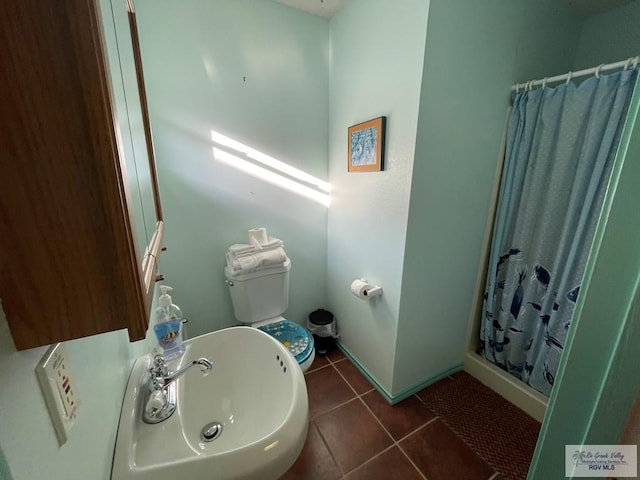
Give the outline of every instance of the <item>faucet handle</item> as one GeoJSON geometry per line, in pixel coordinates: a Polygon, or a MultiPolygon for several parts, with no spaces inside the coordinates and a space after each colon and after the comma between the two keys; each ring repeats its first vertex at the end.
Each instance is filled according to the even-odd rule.
{"type": "Polygon", "coordinates": [[[160,412],[164,409],[167,403],[166,393],[162,390],[156,390],[150,394],[145,407],[145,414],[149,417],[154,417],[160,412]]]}
{"type": "Polygon", "coordinates": [[[159,367],[165,366],[166,362],[164,356],[160,353],[156,353],[153,358],[153,362],[154,366],[159,367]]]}
{"type": "Polygon", "coordinates": [[[152,355],[155,362],[158,358],[160,358],[164,359],[163,353],[163,349],[157,346],[153,348],[152,355]]]}
{"type": "Polygon", "coordinates": [[[166,376],[168,369],[166,362],[161,349],[155,348],[153,352],[153,359],[152,364],[149,370],[152,376],[166,376]]]}

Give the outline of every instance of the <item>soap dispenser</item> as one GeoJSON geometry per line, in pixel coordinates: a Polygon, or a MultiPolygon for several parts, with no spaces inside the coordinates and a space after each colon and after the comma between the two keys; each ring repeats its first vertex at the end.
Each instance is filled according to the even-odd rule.
{"type": "Polygon", "coordinates": [[[176,305],[172,303],[172,299],[168,292],[173,291],[171,287],[163,285],[160,288],[162,294],[159,298],[159,305],[155,311],[156,323],[154,327],[154,331],[158,341],[159,346],[163,348],[165,360],[168,361],[178,358],[184,353],[185,349],[182,339],[182,325],[184,320],[180,308],[176,305]]]}

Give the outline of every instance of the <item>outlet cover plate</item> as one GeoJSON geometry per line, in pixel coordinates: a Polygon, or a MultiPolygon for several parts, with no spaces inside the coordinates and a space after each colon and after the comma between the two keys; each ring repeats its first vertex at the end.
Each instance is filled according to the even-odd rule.
{"type": "Polygon", "coordinates": [[[79,406],[79,400],[77,392],[75,379],[66,349],[62,343],[58,343],[49,348],[35,369],[46,404],[60,445],[64,444],[67,440],[69,431],[77,418],[77,410],[79,406]]]}

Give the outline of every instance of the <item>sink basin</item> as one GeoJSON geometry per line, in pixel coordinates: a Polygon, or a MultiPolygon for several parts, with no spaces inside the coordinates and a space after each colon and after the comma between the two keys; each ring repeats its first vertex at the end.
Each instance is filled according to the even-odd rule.
{"type": "Polygon", "coordinates": [[[275,480],[285,473],[298,457],[306,439],[308,424],[308,400],[303,374],[294,358],[281,343],[262,331],[248,327],[232,327],[185,341],[186,351],[181,358],[169,363],[169,368],[174,371],[195,358],[206,357],[213,361],[213,370],[204,376],[197,368],[192,368],[177,380],[177,410],[168,419],[154,425],[142,422],[146,388],[145,384],[151,360],[150,355],[139,358],[134,365],[124,397],[113,463],[112,480],[174,480],[178,479],[201,480],[275,480]],[[213,422],[219,423],[222,428],[213,441],[204,441],[201,435],[203,428],[213,422]]]}

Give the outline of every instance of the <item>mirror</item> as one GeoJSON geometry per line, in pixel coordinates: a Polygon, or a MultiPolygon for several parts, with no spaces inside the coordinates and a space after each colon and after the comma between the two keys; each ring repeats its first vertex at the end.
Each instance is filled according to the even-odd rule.
{"type": "Polygon", "coordinates": [[[102,15],[105,45],[112,84],[112,94],[117,120],[120,146],[126,178],[125,182],[128,188],[128,205],[133,226],[139,263],[143,265],[146,254],[157,228],[157,223],[161,218],[159,203],[156,199],[155,163],[151,138],[139,53],[136,56],[137,36],[133,6],[126,0],[99,0],[102,15]]]}
{"type": "Polygon", "coordinates": [[[109,66],[112,88],[112,94],[119,136],[119,146],[128,194],[127,203],[132,226],[139,266],[141,271],[147,315],[150,311],[157,271],[157,257],[162,247],[162,214],[155,163],[155,158],[146,96],[134,6],[131,0],[100,0],[105,45],[109,66]]]}

